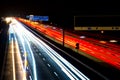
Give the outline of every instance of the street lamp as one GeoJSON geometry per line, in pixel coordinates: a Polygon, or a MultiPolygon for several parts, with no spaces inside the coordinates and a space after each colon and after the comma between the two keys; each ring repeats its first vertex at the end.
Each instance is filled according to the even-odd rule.
{"type": "Polygon", "coordinates": [[[64,39],[65,35],[64,26],[63,28],[63,32],[62,30],[63,34],[63,46],[64,48],[64,43],[65,39],[65,37],[64,39]]]}

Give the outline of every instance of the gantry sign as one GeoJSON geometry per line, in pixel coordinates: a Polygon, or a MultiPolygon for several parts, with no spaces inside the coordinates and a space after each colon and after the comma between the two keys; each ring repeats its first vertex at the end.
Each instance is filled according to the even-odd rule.
{"type": "Polygon", "coordinates": [[[30,15],[25,17],[30,19],[28,20],[37,21],[49,21],[49,16],[38,16],[34,15],[30,15]]]}
{"type": "Polygon", "coordinates": [[[90,30],[88,31],[95,30],[120,30],[120,16],[116,15],[103,15],[101,16],[74,16],[74,30],[90,30]]]}

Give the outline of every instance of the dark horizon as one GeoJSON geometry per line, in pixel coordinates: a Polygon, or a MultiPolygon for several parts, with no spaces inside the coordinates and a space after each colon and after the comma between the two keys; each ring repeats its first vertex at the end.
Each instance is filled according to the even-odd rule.
{"type": "Polygon", "coordinates": [[[50,20],[55,23],[59,25],[64,27],[67,26],[69,28],[73,28],[74,22],[74,16],[80,16],[84,15],[82,16],[97,15],[118,15],[120,14],[119,9],[119,7],[117,5],[113,7],[113,5],[112,7],[110,2],[107,6],[106,3],[108,2],[101,3],[103,4],[98,3],[99,1],[95,4],[96,3],[91,3],[90,5],[90,1],[79,2],[77,1],[68,1],[70,2],[60,0],[56,1],[46,1],[48,0],[40,1],[38,2],[37,0],[33,1],[23,1],[19,0],[17,1],[5,2],[5,1],[2,3],[0,3],[0,10],[1,10],[0,14],[1,18],[3,16],[16,16],[25,18],[27,14],[28,15],[33,14],[33,15],[50,16],[50,20]]]}
{"type": "Polygon", "coordinates": [[[95,2],[93,3],[90,1],[71,1],[67,2],[69,1],[58,0],[56,1],[42,0],[38,2],[37,0],[31,1],[33,0],[26,1],[18,0],[16,1],[4,1],[1,3],[0,4],[0,11],[1,9],[0,14],[2,16],[21,16],[30,14],[39,15],[57,16],[71,16],[88,15],[116,15],[118,14],[119,16],[120,12],[119,9],[119,5],[116,4],[112,2],[108,4],[108,2],[104,2],[104,3],[100,1],[95,2]],[[115,4],[114,6],[113,8],[113,4],[115,4]]]}

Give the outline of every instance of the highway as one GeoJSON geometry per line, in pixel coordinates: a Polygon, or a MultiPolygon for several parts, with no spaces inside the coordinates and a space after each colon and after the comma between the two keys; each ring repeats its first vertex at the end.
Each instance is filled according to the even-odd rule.
{"type": "Polygon", "coordinates": [[[18,47],[18,43],[16,39],[15,34],[14,34],[12,26],[10,25],[8,33],[9,33],[9,38],[8,47],[8,51],[6,48],[7,52],[6,50],[7,53],[6,54],[7,59],[6,57],[6,65],[4,65],[5,69],[5,70],[2,80],[17,80],[15,79],[20,80],[26,80],[25,72],[24,71],[22,62],[19,49],[18,47]]]}
{"type": "MultiPolygon", "coordinates": [[[[26,25],[26,30],[27,29],[31,31],[33,33],[38,37],[44,41],[57,51],[61,55],[65,58],[80,70],[83,70],[81,71],[85,73],[83,74],[86,74],[89,78],[95,80],[93,79],[97,80],[96,79],[98,80],[98,76],[99,78],[99,80],[108,80],[111,79],[111,80],[114,79],[119,80],[120,78],[118,74],[119,74],[119,70],[114,69],[114,68],[109,65],[105,64],[107,63],[101,62],[99,61],[95,62],[89,59],[87,59],[83,56],[76,53],[71,50],[69,50],[61,45],[61,46],[54,42],[56,40],[49,40],[52,38],[48,39],[50,37],[46,38],[45,37],[47,36],[41,33],[43,32],[40,32],[40,31],[33,28],[28,28],[31,26],[27,26],[26,23],[24,26],[26,25]],[[49,43],[52,41],[52,43],[53,44],[49,43]],[[45,39],[43,39],[44,37],[45,39]],[[47,41],[51,41],[49,42],[47,41]],[[67,50],[67,54],[66,52],[67,50]],[[41,36],[43,37],[40,37],[41,36]],[[71,60],[72,59],[74,60],[71,60]],[[109,73],[110,72],[112,73],[109,73]]],[[[56,29],[58,28],[54,29],[54,30],[58,30],[56,29]]],[[[36,26],[38,26],[37,24],[36,26]]],[[[45,28],[47,28],[46,26],[45,28]]],[[[36,25],[36,22],[35,23],[36,25]]],[[[32,24],[31,25],[32,27],[32,24]]]]}
{"type": "MultiPolygon", "coordinates": [[[[81,54],[84,55],[91,56],[97,59],[101,60],[101,61],[111,65],[118,69],[120,69],[120,57],[119,52],[120,54],[119,45],[115,45],[111,43],[103,43],[103,40],[102,42],[91,38],[80,39],[80,36],[75,37],[77,36],[75,35],[74,37],[72,33],[69,33],[69,36],[67,33],[65,36],[65,44],[68,48],[69,45],[69,48],[74,49],[75,49],[75,44],[78,43],[80,44],[80,47],[78,51],[86,53],[87,54],[81,54]]],[[[33,22],[28,20],[17,18],[19,20],[31,27],[37,30],[43,34],[43,35],[47,36],[55,41],[59,42],[57,43],[62,43],[63,39],[62,34],[62,29],[60,29],[56,27],[52,27],[48,25],[40,24],[36,22],[33,22]]]]}
{"type": "Polygon", "coordinates": [[[60,80],[88,80],[90,79],[81,72],[65,59],[61,56],[55,51],[46,44],[41,40],[31,33],[31,32],[24,28],[24,26],[20,23],[14,19],[13,18],[13,22],[11,24],[12,27],[18,43],[21,55],[21,56],[23,63],[24,70],[25,70],[27,74],[26,75],[27,79],[32,80],[57,80],[55,79],[60,80]]]}

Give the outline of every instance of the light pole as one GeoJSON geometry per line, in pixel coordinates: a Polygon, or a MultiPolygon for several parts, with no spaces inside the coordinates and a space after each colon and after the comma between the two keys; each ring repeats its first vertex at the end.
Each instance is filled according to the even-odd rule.
{"type": "Polygon", "coordinates": [[[64,47],[65,35],[64,26],[63,28],[63,32],[62,30],[63,34],[63,47],[64,47]]]}

